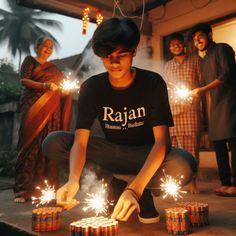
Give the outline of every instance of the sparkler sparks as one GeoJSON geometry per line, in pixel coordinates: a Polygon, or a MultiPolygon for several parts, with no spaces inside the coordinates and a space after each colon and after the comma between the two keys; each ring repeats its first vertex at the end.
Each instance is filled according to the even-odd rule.
{"type": "Polygon", "coordinates": [[[170,82],[168,83],[169,85],[168,89],[170,90],[170,100],[171,98],[174,102],[175,103],[179,103],[181,101],[186,101],[192,103],[193,97],[192,99],[191,92],[185,85],[179,85],[181,86],[172,85],[174,84],[170,82]]]}
{"type": "Polygon", "coordinates": [[[76,79],[72,78],[72,74],[73,73],[69,72],[65,75],[65,77],[61,83],[60,84],[60,88],[63,90],[68,91],[72,91],[79,90],[80,86],[79,85],[79,81],[76,79]]]}
{"type": "Polygon", "coordinates": [[[32,204],[38,203],[36,205],[37,208],[40,205],[42,205],[50,203],[50,201],[54,200],[56,198],[56,194],[55,191],[54,186],[52,186],[48,185],[48,183],[46,179],[44,182],[46,186],[45,189],[41,189],[40,185],[35,188],[41,191],[41,196],[39,197],[32,197],[32,204]]]}
{"type": "Polygon", "coordinates": [[[107,185],[107,184],[102,183],[102,186],[98,193],[93,194],[87,193],[88,196],[89,197],[85,199],[85,202],[84,202],[87,206],[82,209],[85,211],[95,211],[97,217],[99,214],[103,214],[107,215],[108,213],[108,207],[114,205],[113,201],[108,201],[106,197],[107,193],[106,191],[107,185]]]}
{"type": "Polygon", "coordinates": [[[180,183],[181,185],[181,179],[183,179],[183,176],[181,176],[179,180],[173,178],[172,176],[166,175],[164,170],[163,169],[164,177],[165,178],[161,178],[161,186],[160,184],[161,189],[164,193],[163,199],[164,199],[168,196],[169,196],[173,197],[175,201],[179,198],[183,198],[181,194],[182,193],[187,193],[186,191],[182,191],[181,188],[180,183]]]}

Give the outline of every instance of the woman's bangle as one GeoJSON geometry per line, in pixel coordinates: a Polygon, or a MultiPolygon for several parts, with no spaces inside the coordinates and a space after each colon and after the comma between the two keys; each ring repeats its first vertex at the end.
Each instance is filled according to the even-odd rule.
{"type": "Polygon", "coordinates": [[[45,83],[42,83],[42,87],[41,85],[42,90],[45,90],[45,83]]]}
{"type": "Polygon", "coordinates": [[[138,202],[141,196],[140,196],[135,192],[136,191],[131,188],[128,187],[124,189],[124,191],[129,190],[127,191],[131,191],[133,196],[136,200],[138,202]]]}
{"type": "Polygon", "coordinates": [[[50,90],[50,83],[43,83],[42,88],[44,91],[49,90],[50,90]]]}

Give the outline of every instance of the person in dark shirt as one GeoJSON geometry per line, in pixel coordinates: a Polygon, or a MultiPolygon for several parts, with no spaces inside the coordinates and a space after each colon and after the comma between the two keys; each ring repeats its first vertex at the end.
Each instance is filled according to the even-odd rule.
{"type": "Polygon", "coordinates": [[[198,95],[210,91],[210,95],[211,101],[210,100],[209,129],[209,137],[213,142],[216,155],[221,186],[216,190],[216,194],[222,196],[236,196],[236,71],[235,54],[232,48],[227,43],[214,43],[212,36],[212,29],[207,23],[199,23],[193,27],[191,34],[196,48],[205,55],[202,60],[201,64],[202,76],[205,82],[205,86],[197,88],[192,91],[193,95],[198,95]],[[227,144],[231,152],[231,168],[230,165],[230,161],[227,144]]]}
{"type": "Polygon", "coordinates": [[[50,158],[65,159],[70,158],[70,170],[68,182],[57,191],[57,202],[67,208],[79,189],[79,182],[84,165],[86,161],[91,161],[114,174],[132,175],[133,179],[128,184],[114,177],[110,186],[117,186],[121,191],[111,217],[125,222],[135,210],[139,213],[139,220],[144,223],[159,223],[160,217],[154,206],[152,194],[158,195],[164,168],[165,173],[174,177],[184,175],[183,184],[189,183],[196,169],[196,161],[190,153],[179,149],[171,149],[168,127],[173,125],[172,117],[168,100],[168,96],[165,82],[159,74],[153,72],[132,67],[132,60],[135,55],[140,38],[140,32],[135,23],[129,18],[120,19],[116,18],[111,18],[100,24],[92,37],[92,45],[94,53],[102,59],[106,72],[93,76],[82,84],[78,102],[78,119],[75,133],[53,132],[46,138],[43,144],[44,153],[50,158]],[[97,117],[104,133],[105,137],[97,137],[90,135],[91,126],[97,117]],[[67,199],[63,199],[66,193],[67,199]]]}

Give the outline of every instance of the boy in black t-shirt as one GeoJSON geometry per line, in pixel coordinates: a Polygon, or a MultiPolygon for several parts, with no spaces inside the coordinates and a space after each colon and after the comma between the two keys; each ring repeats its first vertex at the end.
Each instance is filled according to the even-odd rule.
{"type": "Polygon", "coordinates": [[[113,178],[111,185],[117,185],[121,192],[111,217],[125,222],[135,210],[139,212],[139,220],[144,223],[157,223],[160,219],[159,215],[155,208],[152,196],[159,194],[160,180],[163,175],[163,168],[165,173],[173,177],[184,175],[183,185],[190,181],[194,171],[196,171],[196,163],[191,154],[179,149],[171,149],[168,127],[173,125],[172,117],[169,105],[166,84],[159,74],[152,72],[132,67],[132,63],[140,38],[140,33],[135,23],[130,19],[111,18],[100,24],[93,35],[92,46],[95,54],[101,58],[107,72],[91,77],[81,87],[78,104],[78,120],[75,134],[58,131],[50,134],[43,143],[43,151],[48,158],[54,158],[63,159],[70,158],[70,170],[68,182],[57,191],[57,202],[61,203],[63,196],[67,193],[67,201],[62,204],[69,204],[79,189],[79,181],[85,162],[89,160],[113,173],[120,174],[128,174],[133,176],[127,187],[124,181],[113,178]],[[90,129],[97,116],[103,130],[105,138],[90,135],[90,129]]]}

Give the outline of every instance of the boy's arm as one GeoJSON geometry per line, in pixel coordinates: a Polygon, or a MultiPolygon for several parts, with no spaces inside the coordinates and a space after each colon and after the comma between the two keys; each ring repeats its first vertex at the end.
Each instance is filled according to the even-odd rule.
{"type": "Polygon", "coordinates": [[[119,220],[125,221],[129,218],[133,211],[138,210],[139,212],[139,206],[138,206],[136,198],[140,198],[146,186],[155,173],[159,168],[164,160],[166,155],[169,150],[171,146],[168,126],[154,126],[153,129],[155,140],[155,142],[143,166],[135,178],[128,187],[128,188],[132,190],[125,190],[119,199],[113,211],[112,218],[115,218],[119,220]]]}
{"type": "Polygon", "coordinates": [[[79,181],[86,159],[86,155],[87,145],[90,133],[90,130],[84,129],[77,129],[75,133],[74,142],[72,147],[70,153],[69,175],[68,182],[58,190],[56,195],[57,203],[61,205],[64,205],[65,208],[69,208],[66,206],[69,205],[72,200],[77,192],[79,188],[79,181]]]}

